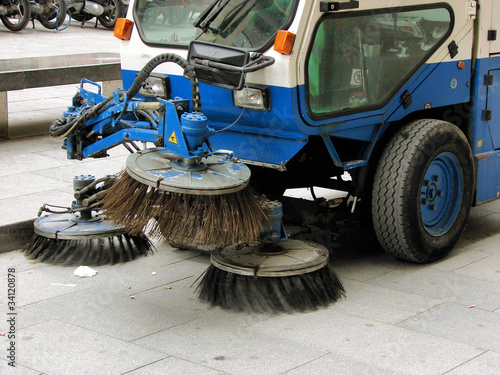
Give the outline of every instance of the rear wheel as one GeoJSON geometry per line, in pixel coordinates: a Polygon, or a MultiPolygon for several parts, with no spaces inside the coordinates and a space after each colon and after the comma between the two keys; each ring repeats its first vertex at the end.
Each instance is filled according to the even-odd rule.
{"type": "Polygon", "coordinates": [[[121,0],[106,0],[104,6],[105,9],[103,14],[97,17],[99,21],[104,27],[112,29],[115,26],[117,19],[121,17],[125,17],[127,8],[122,2],[121,0]]]}
{"type": "Polygon", "coordinates": [[[4,5],[6,9],[6,15],[0,16],[0,18],[5,26],[12,31],[21,31],[26,27],[29,22],[31,14],[29,0],[12,0],[4,5]]]}
{"type": "Polygon", "coordinates": [[[61,26],[66,18],[67,8],[64,0],[48,0],[42,4],[42,13],[38,17],[39,22],[47,29],[55,29],[61,26]]]}
{"type": "Polygon", "coordinates": [[[422,263],[434,261],[446,255],[459,239],[465,227],[473,200],[474,176],[474,169],[472,153],[465,135],[454,125],[443,121],[426,119],[413,122],[400,129],[387,145],[382,155],[375,175],[372,196],[372,213],[374,228],[378,239],[385,251],[401,259],[422,263]]]}

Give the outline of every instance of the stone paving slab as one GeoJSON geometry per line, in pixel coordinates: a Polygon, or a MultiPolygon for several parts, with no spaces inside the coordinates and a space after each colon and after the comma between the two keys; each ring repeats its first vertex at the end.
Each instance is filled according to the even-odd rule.
{"type": "Polygon", "coordinates": [[[71,161],[48,157],[35,153],[18,153],[5,156],[0,156],[0,162],[2,166],[0,173],[0,177],[10,176],[17,173],[22,170],[26,173],[30,173],[39,170],[58,167],[71,164],[71,161]]]}
{"type": "Polygon", "coordinates": [[[500,307],[500,284],[492,281],[479,279],[464,275],[460,275],[453,272],[446,272],[430,266],[409,265],[402,269],[396,270],[382,276],[370,280],[367,282],[383,287],[438,299],[459,304],[466,306],[474,305],[485,310],[493,311],[500,307]]]}
{"type": "Polygon", "coordinates": [[[440,299],[434,299],[410,293],[385,288],[374,285],[349,280],[344,278],[344,286],[349,292],[347,296],[336,303],[335,309],[341,312],[378,321],[383,323],[396,324],[428,310],[442,303],[440,299]]]}
{"type": "MultiPolygon", "coordinates": [[[[498,234],[498,229],[500,225],[500,201],[496,201],[486,205],[471,209],[473,214],[477,211],[485,212],[486,207],[490,210],[496,209],[496,212],[492,212],[476,219],[473,215],[468,223],[467,227],[469,230],[464,233],[461,239],[461,243],[468,245],[483,239],[491,239],[491,237],[498,234]]],[[[491,252],[496,248],[490,248],[491,252]]]]}
{"type": "Polygon", "coordinates": [[[55,155],[60,151],[64,153],[60,148],[62,145],[61,141],[55,139],[47,135],[43,136],[35,136],[27,137],[19,139],[11,139],[7,141],[1,141],[1,151],[0,156],[4,157],[9,156],[15,156],[20,154],[32,152],[33,153],[37,153],[45,151],[49,151],[51,155],[55,155]]]}
{"type": "Polygon", "coordinates": [[[497,375],[500,367],[500,353],[489,351],[487,351],[462,365],[454,369],[446,374],[453,375],[497,375]]]}
{"type": "Polygon", "coordinates": [[[482,348],[500,353],[500,315],[494,312],[482,310],[472,305],[468,307],[450,303],[444,303],[403,322],[398,324],[398,326],[439,337],[462,342],[466,342],[479,348],[482,348]]]}
{"type": "Polygon", "coordinates": [[[225,375],[227,373],[181,359],[174,356],[171,356],[165,359],[126,373],[132,375],[165,375],[166,371],[169,373],[179,375],[225,375]]]}
{"type": "Polygon", "coordinates": [[[71,268],[51,265],[46,266],[24,271],[18,272],[19,277],[17,282],[19,290],[23,292],[17,295],[17,306],[24,307],[44,300],[48,300],[66,294],[91,287],[90,283],[86,282],[88,280],[79,280],[75,278],[72,273],[75,267],[71,268]],[[70,287],[65,285],[75,285],[70,287]]]}
{"type": "Polygon", "coordinates": [[[73,188],[72,183],[73,177],[82,174],[92,174],[97,178],[118,173],[124,168],[126,159],[129,153],[125,148],[118,147],[109,151],[109,156],[103,159],[67,160],[66,151],[61,149],[62,141],[54,139],[48,136],[40,136],[27,138],[23,140],[12,140],[1,142],[0,157],[0,187],[0,210],[5,213],[0,218],[0,226],[35,219],[41,206],[45,203],[67,207],[73,202],[73,188]]]}
{"type": "Polygon", "coordinates": [[[0,358],[0,367],[2,370],[1,374],[4,375],[40,375],[40,371],[30,369],[24,366],[18,365],[17,364],[14,368],[8,365],[8,361],[0,358]]]}
{"type": "MultiPolygon", "coordinates": [[[[25,195],[47,191],[63,188],[67,188],[68,182],[63,186],[59,180],[50,177],[46,177],[31,173],[22,173],[18,174],[8,175],[0,177],[0,183],[3,188],[0,192],[0,199],[10,199],[21,195],[25,195]]],[[[32,214],[31,217],[37,216],[32,214]]]]}
{"type": "MultiPolygon", "coordinates": [[[[489,280],[500,284],[500,255],[492,255],[482,259],[464,266],[456,270],[455,273],[459,274],[463,274],[480,279],[489,280]]],[[[500,239],[500,235],[496,238],[500,239]]]]}
{"type": "Polygon", "coordinates": [[[305,374],[310,375],[329,375],[333,374],[356,375],[362,374],[383,375],[400,375],[407,374],[407,372],[402,372],[367,363],[366,361],[354,359],[347,356],[331,352],[313,361],[307,363],[285,373],[288,375],[301,375],[305,374]]]}
{"type": "Polygon", "coordinates": [[[0,217],[0,225],[5,225],[25,220],[31,220],[36,218],[39,211],[43,204],[48,203],[61,206],[66,207],[75,199],[71,191],[73,186],[69,183],[62,183],[60,182],[52,186],[57,188],[40,192],[40,191],[2,199],[0,199],[0,212],[4,212],[6,214],[0,217]]]}
{"type": "Polygon", "coordinates": [[[138,296],[133,299],[129,296],[112,293],[97,287],[77,291],[30,305],[26,309],[32,312],[65,322],[112,337],[125,341],[132,341],[139,338],[144,337],[199,318],[198,314],[183,310],[181,314],[169,306],[171,302],[167,292],[162,290],[158,293],[138,296]]]}
{"type": "MultiPolygon", "coordinates": [[[[92,175],[98,178],[108,175],[114,175],[124,169],[125,165],[125,161],[117,160],[114,158],[108,158],[100,163],[95,160],[89,160],[86,162],[82,162],[74,160],[71,164],[38,171],[36,174],[40,176],[54,178],[64,183],[64,181],[68,181],[72,184],[73,178],[79,175],[92,175]]],[[[69,193],[73,193],[73,189],[71,184],[71,189],[67,189],[69,193]]]]}
{"type": "Polygon", "coordinates": [[[441,338],[366,319],[338,312],[335,305],[329,309],[303,315],[292,315],[280,317],[278,322],[275,318],[255,324],[252,328],[256,335],[271,331],[278,331],[281,338],[286,342],[304,344],[312,348],[320,348],[357,363],[362,363],[382,373],[393,371],[397,373],[416,374],[441,374],[486,351],[467,344],[441,338]],[[302,324],[305,318],[308,325],[302,324]],[[280,328],[271,328],[278,325],[280,328]]]}
{"type": "Polygon", "coordinates": [[[278,374],[284,372],[301,364],[318,358],[327,352],[322,348],[317,348],[296,340],[284,340],[279,331],[279,324],[265,332],[254,330],[252,317],[222,311],[218,311],[218,313],[208,317],[204,317],[180,326],[134,341],[139,345],[158,350],[194,362],[233,374],[278,374]]]}
{"type": "Polygon", "coordinates": [[[157,351],[143,348],[131,343],[120,340],[83,328],[56,320],[51,320],[19,330],[19,350],[17,361],[20,365],[51,375],[84,374],[122,374],[167,357],[167,355],[157,351]]]}

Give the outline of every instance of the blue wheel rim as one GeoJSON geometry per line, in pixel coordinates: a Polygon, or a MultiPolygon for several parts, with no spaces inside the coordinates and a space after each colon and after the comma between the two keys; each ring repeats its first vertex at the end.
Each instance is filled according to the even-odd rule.
{"type": "Polygon", "coordinates": [[[445,152],[438,155],[433,159],[425,173],[423,182],[421,187],[420,204],[420,212],[423,225],[428,234],[435,236],[439,236],[449,231],[452,227],[459,213],[463,194],[463,186],[464,186],[462,169],[456,156],[449,152],[445,152]]]}

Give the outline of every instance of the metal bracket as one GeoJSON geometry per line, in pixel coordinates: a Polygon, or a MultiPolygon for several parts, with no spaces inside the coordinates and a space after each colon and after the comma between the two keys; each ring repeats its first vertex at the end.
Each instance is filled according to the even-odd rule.
{"type": "Polygon", "coordinates": [[[483,111],[483,121],[485,121],[486,122],[491,120],[492,118],[492,110],[488,109],[487,109],[483,111]]]}
{"type": "Polygon", "coordinates": [[[136,128],[129,129],[124,129],[110,135],[92,144],[83,148],[82,157],[85,158],[93,157],[118,145],[126,142],[135,141],[141,141],[154,143],[157,139],[157,131],[155,130],[140,129],[136,128]]]}
{"type": "Polygon", "coordinates": [[[494,82],[494,76],[492,74],[488,74],[486,75],[485,76],[485,80],[484,82],[485,86],[492,86],[494,82]]]}
{"type": "Polygon", "coordinates": [[[181,128],[180,120],[179,120],[175,106],[172,102],[162,100],[165,106],[165,114],[163,120],[163,129],[164,147],[170,152],[174,154],[179,155],[185,158],[189,159],[191,156],[188,150],[188,147],[181,128]]]}
{"type": "Polygon", "coordinates": [[[451,58],[454,58],[458,53],[458,46],[455,41],[452,41],[448,46],[449,53],[451,58]]]}
{"type": "Polygon", "coordinates": [[[466,1],[466,19],[472,19],[472,20],[476,19],[477,11],[477,1],[466,1]]]}
{"type": "Polygon", "coordinates": [[[412,103],[412,96],[408,90],[406,90],[401,96],[402,104],[403,102],[403,106],[406,110],[412,103]]]}

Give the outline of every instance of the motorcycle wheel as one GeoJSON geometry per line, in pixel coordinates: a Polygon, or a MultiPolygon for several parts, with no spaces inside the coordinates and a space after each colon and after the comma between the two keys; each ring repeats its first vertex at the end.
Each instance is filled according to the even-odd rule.
{"type": "Polygon", "coordinates": [[[121,0],[106,0],[104,5],[105,9],[104,13],[98,17],[99,22],[106,28],[113,29],[116,23],[117,19],[121,17],[125,17],[127,9],[127,6],[124,5],[121,0]]]}
{"type": "Polygon", "coordinates": [[[13,11],[8,12],[7,15],[0,16],[2,22],[9,30],[14,31],[21,31],[26,27],[29,22],[31,15],[31,11],[29,3],[29,0],[14,0],[12,3],[12,7],[13,11]]]}
{"type": "Polygon", "coordinates": [[[67,11],[67,8],[64,0],[47,0],[47,2],[42,4],[42,12],[37,18],[40,23],[47,29],[55,29],[62,25],[65,19],[67,11]]]}

